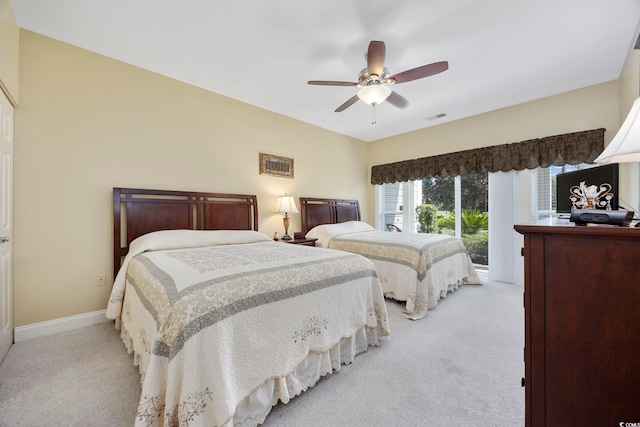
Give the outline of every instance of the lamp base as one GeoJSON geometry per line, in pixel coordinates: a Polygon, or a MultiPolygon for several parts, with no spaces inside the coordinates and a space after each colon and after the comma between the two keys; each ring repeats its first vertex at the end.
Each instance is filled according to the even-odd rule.
{"type": "Polygon", "coordinates": [[[288,230],[290,223],[290,218],[289,218],[287,213],[285,213],[285,217],[283,219],[283,223],[285,231],[285,233],[281,240],[292,240],[292,238],[289,234],[288,236],[288,230]]]}

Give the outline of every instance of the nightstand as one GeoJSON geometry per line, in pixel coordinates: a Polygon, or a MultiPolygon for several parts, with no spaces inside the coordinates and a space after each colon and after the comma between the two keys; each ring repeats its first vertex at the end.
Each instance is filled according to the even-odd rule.
{"type": "Polygon", "coordinates": [[[301,239],[284,240],[280,240],[280,243],[281,242],[300,245],[311,246],[315,247],[315,242],[318,240],[315,238],[311,239],[303,238],[299,238],[301,239]]]}

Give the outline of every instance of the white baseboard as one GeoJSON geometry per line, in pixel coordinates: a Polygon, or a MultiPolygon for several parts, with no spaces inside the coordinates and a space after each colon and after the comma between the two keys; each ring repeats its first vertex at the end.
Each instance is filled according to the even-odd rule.
{"type": "Polygon", "coordinates": [[[90,326],[101,323],[111,321],[106,316],[106,310],[100,310],[94,312],[86,313],[38,323],[17,327],[14,330],[14,342],[19,342],[80,328],[90,326]]]}

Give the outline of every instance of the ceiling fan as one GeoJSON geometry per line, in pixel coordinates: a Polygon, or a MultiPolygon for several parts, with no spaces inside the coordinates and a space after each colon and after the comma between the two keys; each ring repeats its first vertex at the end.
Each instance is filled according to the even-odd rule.
{"type": "Polygon", "coordinates": [[[354,86],[359,88],[358,93],[338,107],[334,112],[341,112],[360,100],[374,107],[386,100],[391,104],[399,108],[404,108],[408,106],[408,101],[389,87],[392,85],[412,81],[437,74],[446,71],[448,67],[448,61],[437,62],[415,68],[390,76],[388,70],[384,67],[384,63],[386,50],[385,43],[381,41],[371,41],[366,55],[367,67],[360,72],[357,82],[329,81],[316,80],[308,81],[308,85],[345,86],[354,86]]]}

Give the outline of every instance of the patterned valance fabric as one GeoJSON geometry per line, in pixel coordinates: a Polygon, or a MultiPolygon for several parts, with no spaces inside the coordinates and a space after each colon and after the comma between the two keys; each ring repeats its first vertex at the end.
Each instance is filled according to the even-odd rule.
{"type": "Polygon", "coordinates": [[[559,135],[513,143],[468,150],[374,166],[371,173],[371,184],[381,184],[415,180],[433,177],[461,176],[470,174],[503,171],[531,169],[553,165],[560,166],[566,164],[590,163],[604,150],[604,128],[559,135]]]}

